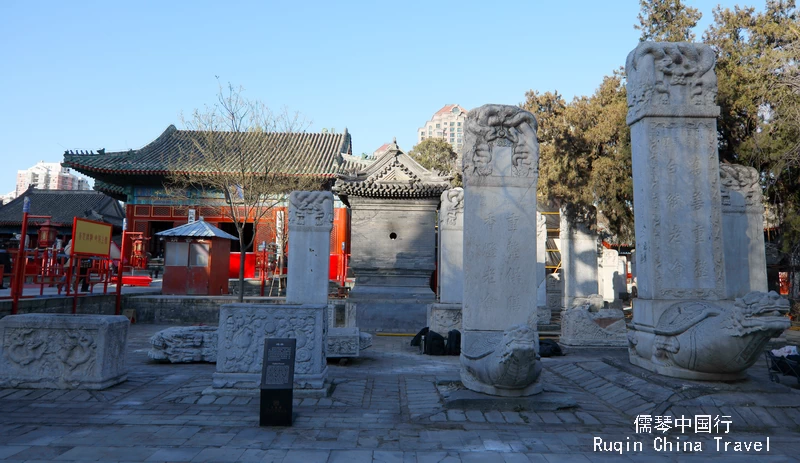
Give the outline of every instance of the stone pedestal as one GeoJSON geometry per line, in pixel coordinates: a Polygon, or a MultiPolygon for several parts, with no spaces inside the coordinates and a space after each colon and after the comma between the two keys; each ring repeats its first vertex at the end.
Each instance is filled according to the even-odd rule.
{"type": "Polygon", "coordinates": [[[782,332],[790,323],[783,315],[789,303],[774,294],[752,292],[735,301],[728,299],[721,203],[716,123],[719,110],[715,103],[716,79],[713,68],[715,57],[713,50],[706,45],[689,43],[644,42],[629,54],[626,65],[628,81],[628,123],[631,128],[637,259],[638,300],[634,301],[633,318],[629,335],[631,362],[655,372],[681,378],[707,380],[730,380],[746,376],[745,370],[755,362],[769,338],[782,332]]]}
{"type": "Polygon", "coordinates": [[[125,365],[127,335],[130,323],[125,316],[46,314],[23,314],[6,316],[0,320],[0,388],[65,389],[104,389],[127,380],[127,370],[125,365]]]}
{"type": "Polygon", "coordinates": [[[469,112],[467,117],[464,156],[464,263],[463,327],[461,362],[461,378],[464,385],[474,391],[503,396],[523,396],[541,392],[541,385],[537,382],[541,369],[538,352],[536,276],[537,246],[530,241],[536,230],[536,189],[538,174],[538,144],[536,140],[536,120],[530,113],[513,106],[486,105],[469,112]]]}
{"type": "Polygon", "coordinates": [[[427,305],[436,301],[431,286],[431,278],[435,269],[435,218],[440,196],[449,186],[448,178],[436,176],[421,166],[393,143],[388,150],[363,171],[340,175],[333,189],[351,209],[351,253],[350,266],[356,278],[355,287],[349,292],[349,300],[355,307],[359,328],[366,330],[415,333],[427,325],[427,305]]]}
{"type": "Polygon", "coordinates": [[[212,387],[203,394],[222,395],[256,395],[259,390],[263,360],[264,340],[268,338],[297,338],[294,384],[295,395],[299,397],[325,397],[329,386],[326,381],[328,369],[326,360],[327,306],[300,304],[295,305],[281,304],[228,304],[221,307],[216,371],[213,376],[212,387]]]}
{"type": "Polygon", "coordinates": [[[349,293],[349,302],[355,306],[359,328],[367,330],[414,333],[427,325],[427,306],[435,301],[435,295],[430,286],[431,276],[435,269],[435,221],[438,199],[410,200],[380,200],[353,197],[348,199],[351,205],[352,240],[350,265],[356,278],[355,286],[349,293]]]}
{"type": "Polygon", "coordinates": [[[724,245],[726,285],[728,290],[727,298],[741,297],[751,291],[767,291],[766,258],[764,239],[764,209],[758,171],[752,167],[729,164],[720,164],[720,169],[723,237],[724,245]]]}

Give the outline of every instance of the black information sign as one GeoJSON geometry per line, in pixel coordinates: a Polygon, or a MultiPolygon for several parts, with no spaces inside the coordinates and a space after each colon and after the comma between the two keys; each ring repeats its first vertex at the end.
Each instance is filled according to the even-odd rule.
{"type": "Polygon", "coordinates": [[[265,338],[260,391],[260,426],[292,426],[292,408],[295,358],[296,350],[296,339],[290,338],[265,338]]]}

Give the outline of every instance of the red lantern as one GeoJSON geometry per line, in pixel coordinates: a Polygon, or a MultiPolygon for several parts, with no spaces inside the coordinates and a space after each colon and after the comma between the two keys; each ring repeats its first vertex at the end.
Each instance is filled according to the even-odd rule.
{"type": "Polygon", "coordinates": [[[57,229],[51,226],[50,219],[46,219],[44,223],[41,226],[38,232],[38,248],[49,248],[55,243],[57,234],[57,229]]]}

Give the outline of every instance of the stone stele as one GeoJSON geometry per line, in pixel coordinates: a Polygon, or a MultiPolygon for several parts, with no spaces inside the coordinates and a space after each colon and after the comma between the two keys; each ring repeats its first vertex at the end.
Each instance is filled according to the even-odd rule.
{"type": "Polygon", "coordinates": [[[295,362],[294,390],[297,397],[320,397],[328,394],[326,357],[328,325],[328,305],[327,296],[331,229],[333,220],[332,208],[333,198],[330,192],[304,192],[296,191],[291,193],[289,203],[289,275],[286,304],[229,304],[221,306],[219,327],[217,364],[211,388],[205,390],[203,394],[226,395],[255,395],[260,382],[265,338],[297,338],[295,362]]]}
{"type": "Polygon", "coordinates": [[[536,193],[538,174],[539,145],[536,138],[537,122],[532,114],[515,106],[485,105],[469,112],[465,123],[464,178],[464,283],[462,326],[461,378],[464,385],[473,391],[502,396],[524,396],[541,392],[542,386],[537,382],[542,368],[538,353],[536,270],[537,255],[536,234],[536,193]]]}
{"type": "Polygon", "coordinates": [[[288,258],[287,292],[286,299],[287,303],[328,304],[328,294],[330,247],[330,236],[333,218],[333,196],[332,192],[314,191],[293,191],[289,197],[289,220],[290,248],[298,252],[290,252],[288,258]]]}
{"type": "Polygon", "coordinates": [[[564,291],[564,301],[563,306],[565,310],[583,303],[583,298],[599,293],[598,288],[598,238],[595,231],[591,227],[594,220],[594,211],[591,211],[588,217],[574,216],[569,207],[562,207],[560,215],[560,232],[561,256],[564,291]]]}
{"type": "Polygon", "coordinates": [[[125,362],[127,335],[130,322],[123,316],[48,314],[24,314],[6,316],[0,320],[0,388],[73,389],[103,389],[125,381],[127,377],[125,362]]]}
{"type": "Polygon", "coordinates": [[[447,190],[442,193],[439,213],[438,254],[438,302],[429,305],[427,326],[433,331],[445,335],[452,329],[461,330],[461,317],[463,290],[463,225],[464,191],[460,187],[447,190]]]}
{"type": "Polygon", "coordinates": [[[638,299],[634,301],[633,319],[628,331],[630,360],[634,364],[663,375],[696,380],[732,380],[746,377],[746,371],[759,357],[768,340],[788,328],[788,301],[775,294],[753,291],[734,300],[727,285],[725,260],[738,252],[749,253],[749,246],[727,242],[731,236],[723,233],[722,209],[716,123],[720,108],[716,104],[717,81],[714,71],[715,53],[708,45],[692,43],[643,42],[628,55],[626,66],[629,110],[627,120],[631,128],[635,218],[638,299]],[[724,250],[729,244],[737,249],[724,250]]]}
{"type": "Polygon", "coordinates": [[[723,237],[724,242],[726,285],[729,298],[741,297],[752,291],[767,292],[766,259],[764,236],[764,208],[758,172],[753,167],[731,164],[720,164],[723,237]]]}

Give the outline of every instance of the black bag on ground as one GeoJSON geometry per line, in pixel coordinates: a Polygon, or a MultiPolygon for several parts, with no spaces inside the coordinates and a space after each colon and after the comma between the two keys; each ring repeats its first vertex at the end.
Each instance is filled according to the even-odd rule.
{"type": "Polygon", "coordinates": [[[415,335],[411,341],[410,346],[414,346],[419,347],[421,344],[421,340],[422,336],[427,336],[429,329],[430,328],[426,327],[419,331],[417,335],[415,335]]]}
{"type": "Polygon", "coordinates": [[[556,341],[549,339],[544,339],[539,341],[540,351],[539,353],[540,357],[562,356],[563,354],[559,346],[556,341]]]}
{"type": "Polygon", "coordinates": [[[445,347],[445,351],[446,355],[460,355],[460,351],[461,335],[459,331],[454,329],[448,332],[447,341],[445,347]]]}
{"type": "Polygon", "coordinates": [[[427,355],[445,355],[445,340],[443,336],[433,331],[429,330],[426,336],[425,340],[424,353],[427,355]]]}

